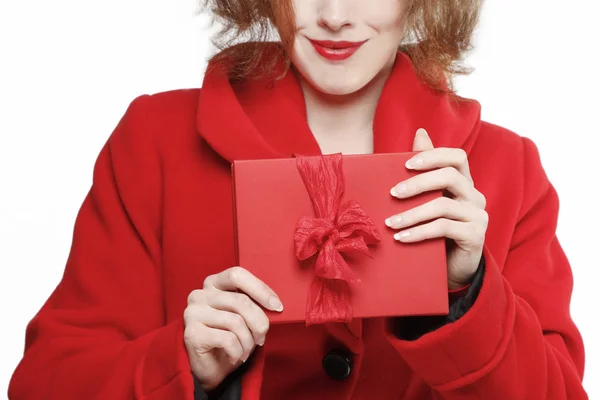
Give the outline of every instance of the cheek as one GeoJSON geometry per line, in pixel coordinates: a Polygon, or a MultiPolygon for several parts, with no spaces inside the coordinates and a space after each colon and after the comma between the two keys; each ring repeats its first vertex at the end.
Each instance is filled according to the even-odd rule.
{"type": "MultiPolygon", "coordinates": [[[[309,24],[311,17],[311,1],[305,0],[292,0],[291,5],[292,3],[296,30],[303,29],[309,24]]],[[[314,9],[313,5],[312,9],[314,9]]]]}
{"type": "Polygon", "coordinates": [[[364,23],[380,34],[393,33],[401,32],[403,28],[406,11],[407,2],[402,0],[379,0],[376,5],[371,3],[365,2],[361,10],[362,19],[364,23]]]}

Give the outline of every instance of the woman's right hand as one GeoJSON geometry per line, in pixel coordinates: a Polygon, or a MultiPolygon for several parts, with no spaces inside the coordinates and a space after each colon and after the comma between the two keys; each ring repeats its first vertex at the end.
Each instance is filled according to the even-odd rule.
{"type": "Polygon", "coordinates": [[[240,267],[233,267],[220,273],[206,277],[202,290],[193,290],[188,297],[188,305],[184,312],[185,330],[184,339],[191,365],[192,371],[205,390],[211,390],[218,386],[226,376],[250,357],[256,345],[263,346],[269,326],[268,317],[260,306],[273,311],[283,311],[283,306],[274,291],[248,271],[240,267]]]}

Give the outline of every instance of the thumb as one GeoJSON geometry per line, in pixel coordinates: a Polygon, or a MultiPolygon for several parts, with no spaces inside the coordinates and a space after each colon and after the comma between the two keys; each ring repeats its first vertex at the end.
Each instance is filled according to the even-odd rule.
{"type": "Polygon", "coordinates": [[[431,150],[435,148],[434,147],[432,142],[426,130],[420,127],[416,132],[413,144],[413,152],[419,152],[427,150],[431,150]]]}

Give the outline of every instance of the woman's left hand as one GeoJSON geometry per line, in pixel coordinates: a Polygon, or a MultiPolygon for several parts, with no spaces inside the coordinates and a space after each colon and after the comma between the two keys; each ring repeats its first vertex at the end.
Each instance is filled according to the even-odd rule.
{"type": "Polygon", "coordinates": [[[450,240],[447,257],[448,273],[448,285],[450,290],[457,289],[466,285],[477,270],[482,254],[485,235],[488,223],[488,215],[485,210],[486,200],[483,194],[476,190],[471,177],[466,153],[462,149],[446,148],[434,148],[425,129],[418,129],[414,140],[413,151],[421,152],[406,162],[406,168],[413,170],[428,171],[401,182],[391,190],[392,195],[402,200],[427,191],[444,190],[446,195],[387,219],[385,224],[400,231],[394,235],[395,239],[405,243],[415,242],[438,237],[446,237],[450,240]]]}

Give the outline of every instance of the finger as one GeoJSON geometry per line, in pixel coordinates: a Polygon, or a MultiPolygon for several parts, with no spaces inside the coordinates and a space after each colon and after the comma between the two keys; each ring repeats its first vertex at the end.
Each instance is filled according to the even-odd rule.
{"type": "Polygon", "coordinates": [[[392,188],[391,193],[394,197],[401,198],[408,198],[424,192],[436,190],[448,190],[455,196],[463,200],[471,200],[475,202],[477,198],[476,191],[471,182],[454,168],[450,167],[444,168],[426,172],[408,179],[392,188]]]}
{"type": "Polygon", "coordinates": [[[481,210],[467,203],[462,203],[446,197],[440,197],[397,215],[392,216],[385,220],[385,224],[389,227],[395,229],[401,229],[439,218],[444,218],[467,222],[476,220],[480,217],[479,213],[481,210]]]}
{"type": "Polygon", "coordinates": [[[269,320],[264,311],[248,296],[242,293],[218,291],[207,299],[207,304],[215,309],[227,311],[235,313],[241,316],[244,320],[246,325],[250,330],[255,344],[261,346],[264,344],[266,335],[269,329],[269,320]]]}
{"type": "Polygon", "coordinates": [[[198,321],[211,328],[213,328],[228,331],[234,333],[237,337],[240,344],[242,345],[243,353],[241,357],[242,361],[247,360],[254,349],[255,345],[255,342],[251,332],[247,325],[245,320],[241,315],[226,311],[219,310],[209,307],[207,307],[198,318],[198,321]]]}
{"type": "Polygon", "coordinates": [[[213,288],[225,291],[232,291],[241,290],[261,305],[270,310],[279,312],[283,310],[283,306],[279,298],[271,288],[244,268],[238,267],[232,267],[218,274],[207,277],[204,283],[204,288],[213,288]]]}
{"type": "Polygon", "coordinates": [[[436,148],[436,149],[424,151],[413,157],[406,162],[406,168],[414,170],[428,170],[447,167],[454,167],[463,175],[472,181],[466,152],[462,149],[458,148],[436,148]]]}
{"type": "MultiPolygon", "coordinates": [[[[232,292],[206,289],[207,290],[195,290],[191,292],[188,298],[188,304],[204,305],[215,309],[232,312],[242,316],[251,332],[256,344],[263,346],[269,327],[269,320],[262,308],[253,301],[250,297],[243,293],[232,292]]],[[[200,307],[188,307],[184,313],[186,321],[193,321],[197,320],[198,313],[192,312],[200,307]]]]}
{"type": "Polygon", "coordinates": [[[469,222],[455,221],[443,218],[439,218],[429,223],[413,227],[409,229],[401,231],[394,235],[395,239],[402,242],[407,243],[417,242],[429,239],[444,237],[449,238],[459,243],[476,247],[482,243],[485,235],[485,230],[483,226],[479,227],[477,223],[469,222]]]}
{"type": "Polygon", "coordinates": [[[434,148],[433,144],[426,130],[420,127],[416,132],[413,142],[413,151],[418,152],[424,151],[426,150],[430,150],[434,148]]]}
{"type": "Polygon", "coordinates": [[[232,332],[224,330],[212,328],[200,323],[196,323],[185,327],[184,339],[194,350],[197,355],[201,355],[215,349],[222,349],[233,365],[237,364],[241,360],[244,353],[243,347],[239,341],[238,337],[232,332]]]}

